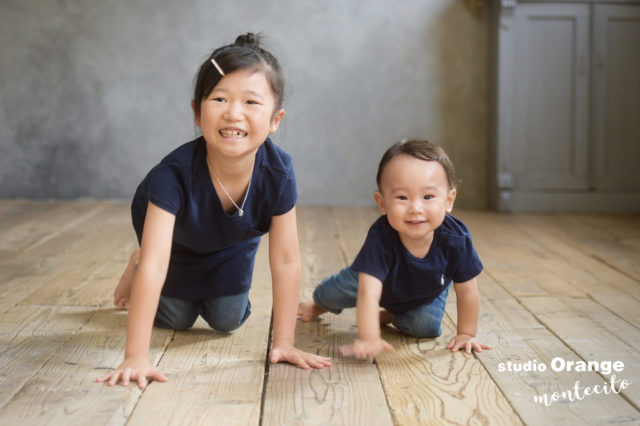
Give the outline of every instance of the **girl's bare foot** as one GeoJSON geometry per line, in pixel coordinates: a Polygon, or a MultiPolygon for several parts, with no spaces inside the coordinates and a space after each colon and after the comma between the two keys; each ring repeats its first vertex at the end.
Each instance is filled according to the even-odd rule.
{"type": "Polygon", "coordinates": [[[298,308],[298,316],[300,316],[302,321],[305,322],[310,321],[314,318],[328,311],[317,305],[312,301],[304,301],[299,303],[298,308]]]}
{"type": "Polygon", "coordinates": [[[385,326],[389,324],[393,321],[394,315],[390,312],[384,309],[380,311],[380,324],[381,326],[385,326]]]}
{"type": "Polygon", "coordinates": [[[128,263],[121,277],[119,282],[114,291],[114,303],[118,309],[122,310],[123,309],[127,310],[128,308],[130,292],[138,262],[140,249],[137,249],[132,252],[128,263]]]}

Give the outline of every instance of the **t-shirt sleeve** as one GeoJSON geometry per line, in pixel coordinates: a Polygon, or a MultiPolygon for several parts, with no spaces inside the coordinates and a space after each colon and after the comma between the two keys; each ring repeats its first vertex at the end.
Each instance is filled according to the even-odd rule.
{"type": "Polygon", "coordinates": [[[296,205],[297,199],[297,195],[296,180],[294,170],[292,164],[290,164],[284,177],[281,182],[279,197],[275,207],[273,215],[276,216],[282,215],[288,212],[296,205]]]}
{"type": "Polygon", "coordinates": [[[480,274],[483,268],[483,266],[474,247],[470,236],[466,235],[463,244],[459,247],[458,260],[456,263],[456,267],[452,274],[452,278],[455,283],[462,283],[470,280],[480,274]]]}
{"type": "Polygon", "coordinates": [[[180,174],[175,168],[168,165],[160,164],[154,168],[149,177],[148,200],[159,207],[174,215],[178,213],[183,203],[184,187],[183,179],[180,174]]]}
{"type": "Polygon", "coordinates": [[[391,259],[388,247],[379,228],[374,224],[370,229],[363,245],[352,265],[352,269],[356,271],[365,273],[375,277],[384,283],[389,275],[390,271],[391,259]]]}

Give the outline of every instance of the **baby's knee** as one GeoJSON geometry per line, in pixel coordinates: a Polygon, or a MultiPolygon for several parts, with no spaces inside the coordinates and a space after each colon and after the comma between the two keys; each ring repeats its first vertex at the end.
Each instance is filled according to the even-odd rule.
{"type": "Polygon", "coordinates": [[[393,321],[394,326],[404,333],[417,338],[433,338],[438,337],[442,334],[441,323],[437,323],[432,321],[422,321],[418,318],[413,317],[409,318],[403,318],[400,316],[396,316],[393,321]]]}

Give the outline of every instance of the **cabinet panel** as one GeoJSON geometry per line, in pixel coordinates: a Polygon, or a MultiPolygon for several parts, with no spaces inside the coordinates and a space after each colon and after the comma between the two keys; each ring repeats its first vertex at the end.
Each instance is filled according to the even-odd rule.
{"type": "Polygon", "coordinates": [[[594,65],[593,128],[595,155],[594,160],[596,189],[611,190],[640,190],[640,7],[613,5],[596,5],[594,9],[594,65]]]}
{"type": "Polygon", "coordinates": [[[589,185],[588,172],[589,164],[588,139],[589,47],[589,6],[580,4],[566,5],[522,4],[515,9],[516,40],[515,87],[514,171],[516,187],[523,189],[550,190],[587,190],[589,185]]]}

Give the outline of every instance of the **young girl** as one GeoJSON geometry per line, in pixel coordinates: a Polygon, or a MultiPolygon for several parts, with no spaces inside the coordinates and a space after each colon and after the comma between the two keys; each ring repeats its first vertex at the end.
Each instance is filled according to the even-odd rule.
{"type": "Polygon", "coordinates": [[[278,127],[285,114],[281,107],[284,88],[284,78],[277,60],[259,45],[259,38],[250,33],[238,37],[234,43],[217,49],[201,66],[197,75],[192,103],[195,123],[200,127],[202,136],[177,148],[153,168],[138,187],[132,203],[132,219],[141,247],[132,254],[128,265],[114,293],[114,303],[119,309],[129,309],[125,358],[120,367],[97,380],[113,386],[120,381],[126,386],[132,379],[143,389],[149,377],[164,382],[167,378],[148,361],[152,325],[180,330],[190,328],[200,314],[215,331],[229,332],[241,326],[250,314],[249,292],[255,256],[261,235],[269,232],[269,253],[273,291],[273,336],[270,362],[288,361],[305,369],[330,366],[330,359],[301,351],[293,346],[301,269],[297,235],[295,205],[297,194],[291,158],[268,138],[278,127]]]}
{"type": "Polygon", "coordinates": [[[483,269],[472,243],[468,230],[462,222],[450,215],[456,195],[454,167],[441,148],[424,140],[411,140],[395,144],[386,151],[379,165],[377,176],[378,189],[373,196],[382,215],[371,227],[365,242],[352,266],[323,281],[313,293],[313,302],[300,302],[298,313],[305,322],[325,312],[340,313],[343,308],[357,306],[358,339],[354,343],[340,348],[343,354],[372,359],[384,351],[394,351],[393,347],[381,338],[380,326],[391,323],[401,331],[415,337],[438,337],[441,333],[441,323],[451,282],[456,292],[458,317],[457,334],[446,347],[454,352],[463,348],[469,353],[491,348],[475,340],[479,309],[476,277],[483,269]]]}

